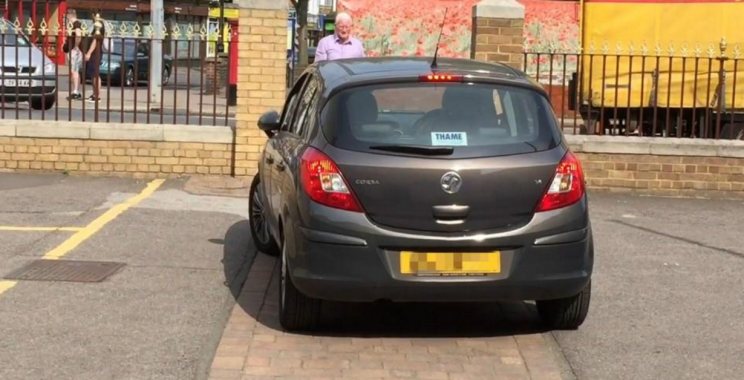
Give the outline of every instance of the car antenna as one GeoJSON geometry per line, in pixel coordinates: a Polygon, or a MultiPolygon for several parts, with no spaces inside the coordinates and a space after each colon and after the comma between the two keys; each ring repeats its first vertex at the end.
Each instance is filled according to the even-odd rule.
{"type": "Polygon", "coordinates": [[[433,70],[437,69],[437,60],[439,47],[445,24],[448,11],[448,7],[446,7],[445,10],[444,16],[440,33],[435,50],[433,60],[430,67],[433,70]]]}

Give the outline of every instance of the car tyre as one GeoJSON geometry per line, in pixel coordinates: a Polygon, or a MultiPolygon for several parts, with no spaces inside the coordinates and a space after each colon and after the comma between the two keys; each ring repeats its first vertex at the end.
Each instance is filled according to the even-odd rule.
{"type": "Polygon", "coordinates": [[[51,95],[49,96],[31,98],[29,102],[32,109],[37,110],[43,110],[45,111],[51,109],[54,105],[56,101],[56,95],[51,95]]]}
{"type": "Polygon", "coordinates": [[[136,85],[137,81],[134,74],[134,70],[132,67],[128,67],[126,71],[125,70],[124,85],[126,87],[132,87],[136,85]]]}
{"type": "Polygon", "coordinates": [[[271,256],[278,256],[279,252],[279,247],[275,240],[271,235],[266,214],[267,210],[260,196],[260,176],[256,174],[252,182],[249,193],[249,218],[250,229],[253,241],[259,251],[271,256]]]}
{"type": "Polygon", "coordinates": [[[536,302],[537,310],[541,319],[549,328],[559,330],[576,330],[582,325],[586,318],[589,309],[591,294],[591,280],[584,289],[578,294],[574,296],[566,298],[551,300],[541,300],[536,302]]]}
{"type": "Polygon", "coordinates": [[[283,244],[281,259],[281,263],[279,301],[279,318],[281,326],[288,331],[311,331],[316,329],[319,323],[321,307],[321,300],[308,297],[303,294],[295,287],[288,269],[287,256],[287,244],[283,244]]]}
{"type": "Polygon", "coordinates": [[[169,84],[171,74],[170,69],[169,67],[165,66],[163,71],[162,84],[164,86],[168,85],[168,82],[169,84]]]}
{"type": "Polygon", "coordinates": [[[720,134],[721,139],[738,140],[744,140],[744,126],[739,125],[725,124],[721,130],[721,136],[720,134]]]}

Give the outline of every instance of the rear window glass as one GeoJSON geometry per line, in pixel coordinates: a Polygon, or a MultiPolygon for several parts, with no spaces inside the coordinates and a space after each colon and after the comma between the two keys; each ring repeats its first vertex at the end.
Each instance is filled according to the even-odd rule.
{"type": "Polygon", "coordinates": [[[446,157],[454,158],[500,156],[547,150],[557,146],[559,139],[556,123],[549,102],[537,92],[517,87],[487,84],[437,83],[403,83],[357,87],[345,90],[332,97],[322,110],[322,125],[324,134],[331,144],[339,148],[358,151],[373,151],[380,154],[394,154],[374,148],[384,146],[448,147],[454,152],[446,157]]]}

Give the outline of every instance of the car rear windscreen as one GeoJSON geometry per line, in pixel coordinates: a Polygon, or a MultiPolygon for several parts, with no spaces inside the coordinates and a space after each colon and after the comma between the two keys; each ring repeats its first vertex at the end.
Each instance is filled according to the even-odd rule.
{"type": "Polygon", "coordinates": [[[409,153],[432,151],[447,152],[448,158],[488,157],[526,153],[547,150],[557,146],[560,140],[554,115],[546,98],[536,91],[515,86],[488,84],[456,83],[398,83],[355,87],[344,90],[333,96],[322,110],[322,128],[325,136],[332,145],[342,149],[389,154],[400,152],[396,147],[420,148],[405,151],[409,153]]]}

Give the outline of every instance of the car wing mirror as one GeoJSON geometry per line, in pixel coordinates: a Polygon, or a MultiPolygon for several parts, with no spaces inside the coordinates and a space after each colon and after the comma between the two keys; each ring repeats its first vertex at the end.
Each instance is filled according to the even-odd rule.
{"type": "Polygon", "coordinates": [[[277,112],[272,110],[265,113],[260,117],[258,122],[258,126],[268,137],[272,137],[280,128],[280,116],[277,112]]]}

